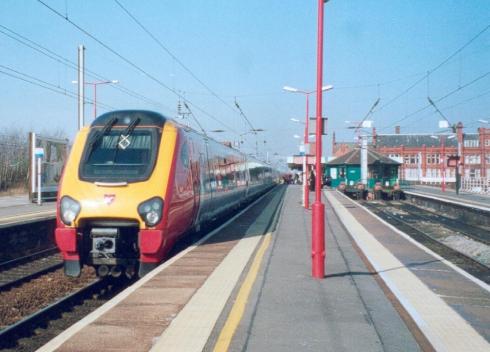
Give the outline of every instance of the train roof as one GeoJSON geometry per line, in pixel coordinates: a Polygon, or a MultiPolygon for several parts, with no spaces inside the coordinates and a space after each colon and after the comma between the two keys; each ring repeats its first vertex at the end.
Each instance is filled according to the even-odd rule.
{"type": "Polygon", "coordinates": [[[98,117],[92,122],[91,127],[95,127],[104,126],[113,118],[117,118],[115,125],[124,126],[128,125],[137,118],[140,118],[139,125],[155,126],[162,127],[165,123],[169,119],[162,115],[156,112],[144,110],[120,110],[118,111],[113,111],[103,114],[98,117]]]}

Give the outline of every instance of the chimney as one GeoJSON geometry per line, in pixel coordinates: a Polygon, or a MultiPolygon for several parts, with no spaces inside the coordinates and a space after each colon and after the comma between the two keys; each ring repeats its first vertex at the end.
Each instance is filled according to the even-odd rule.
{"type": "Polygon", "coordinates": [[[400,126],[398,125],[399,126],[395,126],[395,134],[400,134],[400,126]]]}
{"type": "Polygon", "coordinates": [[[376,129],[374,126],[372,129],[372,143],[373,147],[376,147],[377,141],[377,134],[376,129]]]}

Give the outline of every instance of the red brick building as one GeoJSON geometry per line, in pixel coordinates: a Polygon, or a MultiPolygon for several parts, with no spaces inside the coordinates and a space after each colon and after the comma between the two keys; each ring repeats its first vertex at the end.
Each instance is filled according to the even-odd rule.
{"type": "MultiPolygon", "coordinates": [[[[450,133],[433,135],[429,134],[401,134],[398,127],[395,134],[379,134],[373,129],[369,146],[378,152],[402,163],[399,176],[401,180],[413,181],[423,183],[442,183],[443,175],[446,183],[455,183],[455,168],[446,166],[449,157],[458,155],[458,147],[461,148],[461,167],[462,185],[464,189],[466,183],[477,184],[476,189],[481,182],[481,188],[487,190],[490,186],[490,128],[478,128],[477,133],[464,133],[462,123],[458,123],[455,129],[455,133],[450,133]]],[[[333,156],[339,156],[356,147],[349,143],[338,143],[333,137],[333,156]]]]}

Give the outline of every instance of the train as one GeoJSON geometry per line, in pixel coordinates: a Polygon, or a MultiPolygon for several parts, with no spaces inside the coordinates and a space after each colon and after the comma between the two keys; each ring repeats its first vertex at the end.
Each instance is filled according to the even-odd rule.
{"type": "Polygon", "coordinates": [[[163,262],[177,241],[216,219],[250,201],[274,187],[277,175],[271,166],[214,140],[209,137],[156,112],[141,110],[121,110],[109,112],[99,116],[88,126],[81,129],[76,136],[61,178],[58,192],[55,240],[64,261],[64,271],[67,276],[78,277],[84,265],[94,267],[98,276],[143,276],[163,262]]]}

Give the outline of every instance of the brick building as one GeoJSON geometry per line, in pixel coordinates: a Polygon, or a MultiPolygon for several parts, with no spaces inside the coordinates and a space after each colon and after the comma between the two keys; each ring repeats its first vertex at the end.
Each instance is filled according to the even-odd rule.
{"type": "MultiPolygon", "coordinates": [[[[395,128],[395,134],[378,134],[374,128],[370,140],[370,148],[374,148],[378,152],[402,163],[398,177],[402,180],[433,184],[440,184],[443,180],[443,174],[445,183],[455,183],[455,168],[446,166],[449,157],[458,155],[458,147],[461,147],[461,166],[462,188],[469,187],[480,189],[490,192],[490,128],[478,128],[477,133],[464,133],[462,123],[458,123],[455,129],[457,133],[450,133],[433,135],[429,134],[401,134],[399,128],[395,128]]],[[[333,156],[339,156],[356,147],[350,143],[338,143],[333,137],[333,156]]]]}

